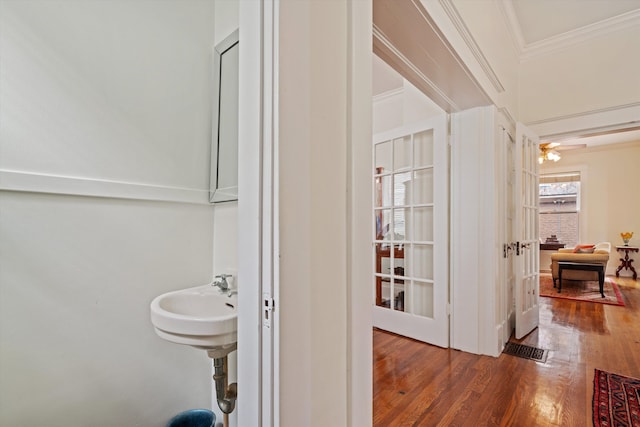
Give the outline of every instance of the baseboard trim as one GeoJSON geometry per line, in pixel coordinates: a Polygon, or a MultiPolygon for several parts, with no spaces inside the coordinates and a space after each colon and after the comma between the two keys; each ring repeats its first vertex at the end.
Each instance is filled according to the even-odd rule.
{"type": "Polygon", "coordinates": [[[46,174],[6,170],[0,170],[0,191],[8,191],[68,195],[91,197],[111,198],[198,204],[204,204],[209,205],[209,190],[200,190],[185,188],[143,184],[118,181],[46,174]]]}

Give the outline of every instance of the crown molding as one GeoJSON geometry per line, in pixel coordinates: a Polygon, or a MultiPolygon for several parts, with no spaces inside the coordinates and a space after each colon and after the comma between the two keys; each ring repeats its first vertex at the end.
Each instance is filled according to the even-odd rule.
{"type": "Polygon", "coordinates": [[[487,78],[498,93],[503,93],[505,89],[500,80],[494,71],[489,62],[478,45],[475,39],[464,22],[458,10],[453,3],[453,0],[440,0],[440,4],[463,40],[480,66],[487,78]]]}
{"type": "Polygon", "coordinates": [[[574,45],[615,32],[638,25],[640,25],[640,9],[638,9],[592,24],[573,30],[533,43],[526,45],[521,56],[521,61],[525,61],[537,57],[546,55],[560,51],[574,45]]]}
{"type": "Polygon", "coordinates": [[[392,89],[378,94],[373,96],[373,102],[380,102],[400,96],[404,93],[404,87],[400,87],[398,88],[392,89]]]}
{"type": "Polygon", "coordinates": [[[512,0],[503,0],[497,3],[499,9],[502,13],[507,25],[508,31],[510,32],[512,41],[518,57],[520,57],[526,45],[521,29],[520,25],[514,10],[512,0]]]}
{"type": "Polygon", "coordinates": [[[520,62],[547,55],[563,50],[571,46],[582,43],[595,38],[601,37],[607,34],[629,28],[640,24],[640,9],[635,10],[585,26],[554,36],[536,42],[530,43],[526,42],[522,33],[520,25],[512,5],[512,0],[503,0],[498,3],[500,9],[503,13],[514,44],[519,56],[520,62]]]}
{"type": "Polygon", "coordinates": [[[551,141],[588,135],[598,133],[603,133],[622,130],[636,127],[640,125],[640,102],[597,109],[545,119],[527,122],[526,125],[536,132],[541,137],[551,141]]]}

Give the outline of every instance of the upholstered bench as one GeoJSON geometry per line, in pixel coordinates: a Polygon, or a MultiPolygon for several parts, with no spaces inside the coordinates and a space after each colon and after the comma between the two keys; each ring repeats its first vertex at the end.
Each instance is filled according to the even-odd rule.
{"type": "MultiPolygon", "coordinates": [[[[558,277],[559,268],[557,262],[566,262],[592,264],[601,264],[605,272],[610,255],[611,245],[609,242],[599,242],[593,246],[593,253],[589,253],[587,248],[583,251],[580,246],[573,248],[561,248],[556,252],[551,254],[551,263],[550,267],[554,281],[554,285],[558,277]]],[[[577,269],[575,270],[569,270],[565,271],[564,278],[574,280],[598,280],[597,270],[586,271],[583,269],[577,269]]]]}
{"type": "MultiPolygon", "coordinates": [[[[576,262],[569,262],[559,261],[558,264],[558,293],[562,292],[561,291],[562,285],[562,278],[563,270],[571,270],[590,271],[594,271],[598,273],[599,289],[602,297],[604,298],[603,285],[604,287],[604,266],[601,264],[596,264],[576,262]]],[[[554,288],[555,286],[555,279],[554,281],[554,288]]]]}

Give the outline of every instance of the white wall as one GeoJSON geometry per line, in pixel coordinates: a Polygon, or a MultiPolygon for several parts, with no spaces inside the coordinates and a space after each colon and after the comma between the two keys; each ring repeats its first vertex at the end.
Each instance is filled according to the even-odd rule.
{"type": "Polygon", "coordinates": [[[348,95],[347,70],[348,10],[346,1],[332,2],[280,2],[279,25],[279,139],[280,285],[279,315],[280,319],[280,426],[348,425],[348,348],[347,215],[347,139],[348,95]]]}
{"type": "Polygon", "coordinates": [[[97,425],[162,426],[173,414],[195,407],[208,407],[210,391],[210,364],[205,353],[166,342],[156,336],[150,323],[148,306],[152,298],[164,292],[207,282],[210,272],[212,214],[207,206],[15,192],[0,192],[0,257],[2,264],[0,273],[0,424],[9,426],[48,425],[52,426],[97,425]]]}
{"type": "Polygon", "coordinates": [[[606,35],[600,38],[589,40],[558,52],[533,58],[520,64],[520,91],[519,106],[521,114],[520,120],[525,123],[548,120],[555,117],[564,117],[591,112],[606,111],[618,106],[637,105],[640,97],[640,57],[637,53],[637,41],[640,37],[640,27],[636,25],[606,35]]]}
{"type": "Polygon", "coordinates": [[[2,2],[2,60],[3,98],[2,153],[0,167],[14,170],[200,189],[206,188],[209,174],[210,100],[210,81],[213,10],[208,2],[98,1],[78,2],[64,1],[2,2]]]}
{"type": "Polygon", "coordinates": [[[375,96],[373,100],[373,133],[375,134],[390,130],[405,125],[422,121],[439,114],[444,114],[444,111],[408,81],[404,80],[402,88],[375,96]]]}
{"type": "MultiPolygon", "coordinates": [[[[581,177],[581,224],[585,225],[580,231],[580,240],[585,243],[590,242],[609,241],[612,245],[612,252],[607,268],[606,274],[614,274],[619,262],[620,254],[615,251],[615,245],[623,245],[619,232],[628,231],[635,231],[630,245],[640,246],[640,218],[637,213],[640,209],[640,202],[637,189],[640,182],[640,141],[628,143],[602,146],[579,150],[563,151],[561,160],[556,163],[546,163],[542,165],[540,173],[549,173],[580,170],[584,172],[581,177]]],[[[640,271],[638,267],[640,256],[636,255],[634,265],[637,271],[640,271]]],[[[629,275],[629,270],[620,272],[621,275],[629,275]]]]}
{"type": "Polygon", "coordinates": [[[148,316],[150,299],[166,291],[209,282],[212,274],[214,208],[207,203],[209,167],[211,50],[214,38],[214,3],[207,1],[114,1],[0,2],[0,263],[0,425],[103,425],[160,426],[179,411],[211,405],[210,361],[204,352],[166,342],[155,335],[148,316]]]}

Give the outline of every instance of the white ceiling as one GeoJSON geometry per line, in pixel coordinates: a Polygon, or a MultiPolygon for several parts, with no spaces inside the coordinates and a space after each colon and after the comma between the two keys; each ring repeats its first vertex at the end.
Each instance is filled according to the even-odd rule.
{"type": "MultiPolygon", "coordinates": [[[[523,53],[539,47],[546,48],[580,38],[596,36],[606,31],[607,27],[613,27],[640,15],[640,0],[500,0],[515,38],[523,53]]],[[[402,78],[396,71],[374,55],[373,68],[373,96],[402,88],[402,78]]],[[[562,144],[585,144],[591,146],[640,140],[640,129],[618,133],[558,141],[562,144]]],[[[478,1],[476,0],[454,0],[458,1],[478,1]]]]}
{"type": "Polygon", "coordinates": [[[528,45],[565,34],[597,27],[625,14],[640,9],[640,0],[503,0],[503,4],[506,8],[511,7],[517,19],[517,23],[524,42],[528,45]]]}

